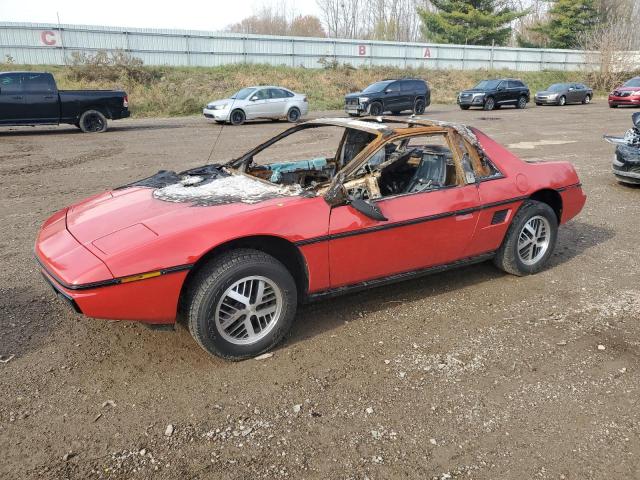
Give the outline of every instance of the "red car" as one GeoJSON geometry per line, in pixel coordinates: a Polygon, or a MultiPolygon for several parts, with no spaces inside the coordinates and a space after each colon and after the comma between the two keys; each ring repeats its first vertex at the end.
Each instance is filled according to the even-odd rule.
{"type": "Polygon", "coordinates": [[[610,108],[616,108],[619,106],[640,106],[640,77],[636,77],[629,80],[622,85],[616,88],[613,92],[609,94],[608,100],[610,108]]]}
{"type": "Polygon", "coordinates": [[[282,339],[292,323],[298,302],[322,298],[491,259],[500,269],[519,276],[540,272],[554,252],[558,227],[580,213],[586,198],[573,165],[565,162],[526,163],[475,128],[425,120],[317,119],[296,125],[225,165],[210,165],[179,173],[163,171],[149,178],[98,195],[61,210],[45,222],[36,241],[36,254],[45,278],[75,310],[91,317],[133,320],[154,324],[171,324],[183,316],[197,342],[208,352],[230,359],[248,358],[270,349],[282,339]],[[304,148],[313,155],[313,159],[281,162],[284,155],[304,148]]]}

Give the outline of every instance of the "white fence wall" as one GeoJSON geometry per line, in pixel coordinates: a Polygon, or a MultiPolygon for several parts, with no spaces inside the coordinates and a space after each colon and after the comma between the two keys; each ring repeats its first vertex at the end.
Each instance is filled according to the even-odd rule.
{"type": "Polygon", "coordinates": [[[0,63],[9,56],[18,64],[65,64],[73,52],[87,52],[123,50],[151,65],[194,66],[213,66],[238,63],[254,63],[319,68],[321,58],[357,66],[394,66],[404,68],[458,69],[463,70],[501,68],[520,71],[561,70],[579,70],[594,67],[588,63],[595,57],[582,51],[492,47],[316,38],[267,36],[214,32],[67,25],[0,22],[0,63]]]}

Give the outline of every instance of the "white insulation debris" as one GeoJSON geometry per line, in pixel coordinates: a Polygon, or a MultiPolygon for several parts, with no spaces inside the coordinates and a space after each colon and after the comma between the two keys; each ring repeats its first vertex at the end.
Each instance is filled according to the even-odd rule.
{"type": "Polygon", "coordinates": [[[221,204],[239,202],[251,204],[272,198],[297,195],[303,190],[298,186],[285,186],[271,185],[244,175],[232,175],[227,177],[215,179],[199,184],[203,181],[202,177],[192,176],[186,176],[180,182],[157,189],[152,193],[154,197],[161,200],[173,202],[191,202],[199,204],[221,204]]]}

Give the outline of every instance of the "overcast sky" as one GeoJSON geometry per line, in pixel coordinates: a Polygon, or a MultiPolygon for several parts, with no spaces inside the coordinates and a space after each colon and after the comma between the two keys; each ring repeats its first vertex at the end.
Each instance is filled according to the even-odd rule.
{"type": "MultiPolygon", "coordinates": [[[[55,23],[57,11],[62,23],[118,26],[210,30],[221,30],[228,25],[251,15],[254,10],[264,5],[271,5],[278,10],[282,9],[283,0],[180,0],[165,1],[133,0],[110,0],[102,2],[88,2],[84,0],[0,0],[0,21],[23,22],[55,23]]],[[[315,0],[284,0],[287,5],[298,13],[320,15],[315,0]]]]}

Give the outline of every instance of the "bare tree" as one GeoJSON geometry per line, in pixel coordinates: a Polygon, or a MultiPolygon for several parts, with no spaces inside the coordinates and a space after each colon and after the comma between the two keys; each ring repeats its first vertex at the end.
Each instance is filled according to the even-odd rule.
{"type": "Polygon", "coordinates": [[[255,14],[227,27],[227,31],[238,33],[270,35],[286,35],[316,37],[324,37],[326,36],[319,18],[311,15],[297,15],[294,10],[290,7],[286,0],[282,0],[280,3],[274,6],[263,5],[255,14]]]}

